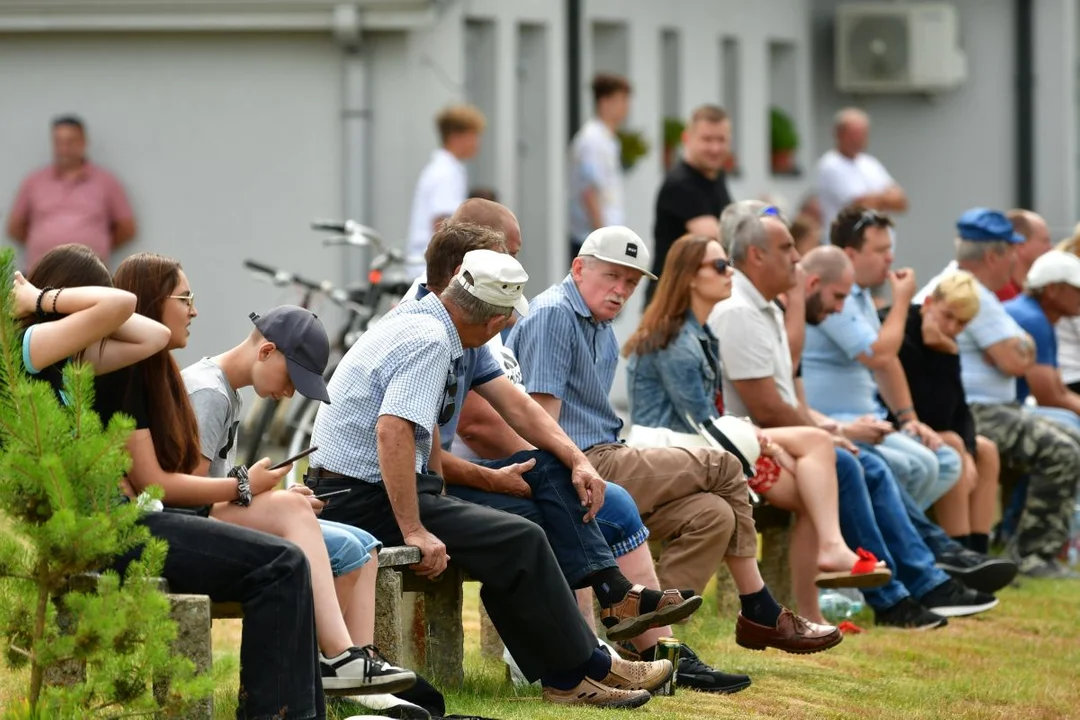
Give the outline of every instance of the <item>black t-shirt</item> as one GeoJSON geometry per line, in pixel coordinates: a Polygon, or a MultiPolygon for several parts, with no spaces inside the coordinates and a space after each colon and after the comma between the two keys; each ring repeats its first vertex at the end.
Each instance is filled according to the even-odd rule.
{"type": "Polygon", "coordinates": [[[963,390],[959,355],[950,354],[928,347],[922,338],[922,317],[920,305],[912,305],[909,310],[904,339],[899,354],[909,385],[915,411],[921,421],[938,432],[953,431],[960,436],[969,452],[976,453],[974,422],[963,390]]]}
{"type": "MultiPolygon", "coordinates": [[[[666,176],[657,196],[655,212],[654,236],[653,273],[659,276],[672,243],[687,232],[686,223],[693,218],[706,215],[719,216],[723,210],[732,200],[726,185],[726,175],[722,172],[714,179],[709,179],[683,160],[679,160],[666,176]]],[[[650,283],[649,298],[655,284],[650,283]]]]}
{"type": "MultiPolygon", "coordinates": [[[[133,418],[137,429],[149,429],[149,409],[142,381],[140,368],[136,365],[124,368],[95,378],[94,388],[95,394],[93,407],[101,419],[103,426],[107,426],[112,416],[117,413],[123,413],[133,418]]],[[[38,377],[48,381],[63,401],[63,368],[70,360],[66,360],[43,369],[38,377]]]]}

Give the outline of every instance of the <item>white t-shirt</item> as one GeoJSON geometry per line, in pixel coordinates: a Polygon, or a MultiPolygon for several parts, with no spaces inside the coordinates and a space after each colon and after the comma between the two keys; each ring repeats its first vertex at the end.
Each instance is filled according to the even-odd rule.
{"type": "Polygon", "coordinates": [[[1055,327],[1058,349],[1058,366],[1063,380],[1067,385],[1080,381],[1080,317],[1063,317],[1056,323],[1055,327]]]}
{"type": "Polygon", "coordinates": [[[571,147],[570,169],[569,228],[571,237],[580,242],[593,230],[592,223],[582,201],[582,193],[590,187],[594,187],[598,190],[604,226],[624,225],[624,196],[621,163],[621,146],[617,136],[603,123],[596,118],[588,120],[575,135],[571,147]]]}
{"type": "Polygon", "coordinates": [[[433,227],[436,219],[451,216],[467,198],[467,172],[464,163],[447,150],[440,148],[433,152],[432,157],[421,173],[415,189],[411,212],[406,251],[406,271],[412,278],[425,270],[424,254],[434,232],[433,227]]]}
{"type": "Polygon", "coordinates": [[[832,149],[825,153],[818,162],[816,183],[826,237],[833,221],[841,209],[859,197],[869,194],[882,192],[896,183],[880,161],[874,157],[865,153],[859,153],[853,160],[832,149]]]}

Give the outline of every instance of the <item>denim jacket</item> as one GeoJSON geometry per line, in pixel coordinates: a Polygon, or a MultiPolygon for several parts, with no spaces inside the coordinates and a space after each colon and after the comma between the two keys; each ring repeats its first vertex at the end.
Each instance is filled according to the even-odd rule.
{"type": "Polygon", "coordinates": [[[687,413],[698,423],[718,416],[715,400],[718,387],[718,341],[709,329],[701,325],[689,310],[683,326],[667,347],[655,352],[630,356],[627,369],[629,403],[631,423],[649,427],[661,427],[684,433],[696,432],[685,420],[687,413]]]}

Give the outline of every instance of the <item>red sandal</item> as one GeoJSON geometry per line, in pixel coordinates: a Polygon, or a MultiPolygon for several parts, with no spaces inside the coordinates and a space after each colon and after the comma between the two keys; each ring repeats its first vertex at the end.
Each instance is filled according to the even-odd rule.
{"type": "Polygon", "coordinates": [[[820,572],[815,579],[816,586],[823,588],[849,587],[856,588],[869,588],[878,587],[887,583],[892,579],[892,573],[888,568],[878,567],[878,559],[871,552],[859,547],[856,551],[859,559],[854,563],[850,572],[838,571],[820,572]]]}

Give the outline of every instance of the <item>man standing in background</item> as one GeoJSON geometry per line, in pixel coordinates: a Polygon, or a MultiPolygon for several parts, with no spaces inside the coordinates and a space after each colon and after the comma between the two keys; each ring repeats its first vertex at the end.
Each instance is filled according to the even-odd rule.
{"type": "Polygon", "coordinates": [[[624,198],[621,163],[621,145],[616,132],[628,115],[631,86],[624,77],[608,74],[597,74],[592,81],[595,117],[587,121],[574,136],[571,146],[571,174],[569,185],[571,195],[569,205],[570,257],[575,257],[584,240],[592,231],[601,227],[624,224],[624,198]]]}
{"type": "Polygon", "coordinates": [[[827,234],[834,219],[843,207],[852,204],[887,213],[906,212],[908,205],[907,196],[902,188],[892,177],[879,160],[865,152],[868,143],[870,123],[867,114],[857,108],[844,108],[836,114],[834,122],[836,146],[823,155],[817,165],[817,190],[821,209],[823,230],[827,234]]]}
{"type": "MultiPolygon", "coordinates": [[[[669,248],[676,239],[687,233],[720,239],[719,217],[724,208],[732,202],[723,168],[730,154],[732,129],[729,117],[723,109],[714,105],[703,105],[694,111],[682,137],[684,155],[667,174],[658,194],[656,202],[654,231],[654,257],[651,269],[653,275],[660,277],[669,248]]],[[[646,306],[651,299],[655,286],[655,280],[646,288],[646,306]]]]}
{"type": "Polygon", "coordinates": [[[452,215],[468,196],[467,173],[465,163],[477,154],[486,122],[480,110],[470,105],[454,105],[443,110],[435,119],[442,146],[435,150],[420,175],[413,198],[406,248],[406,271],[412,280],[424,272],[426,265],[424,254],[432,236],[441,222],[452,215]]]}
{"type": "Polygon", "coordinates": [[[40,257],[57,246],[68,243],[81,243],[91,247],[107,265],[112,251],[129,241],[135,236],[135,223],[132,211],[122,186],[111,173],[87,160],[85,123],[78,116],[66,115],[55,118],[52,123],[53,164],[32,173],[21,184],[8,220],[7,231],[11,238],[26,247],[25,267],[31,270],[40,257]]]}

